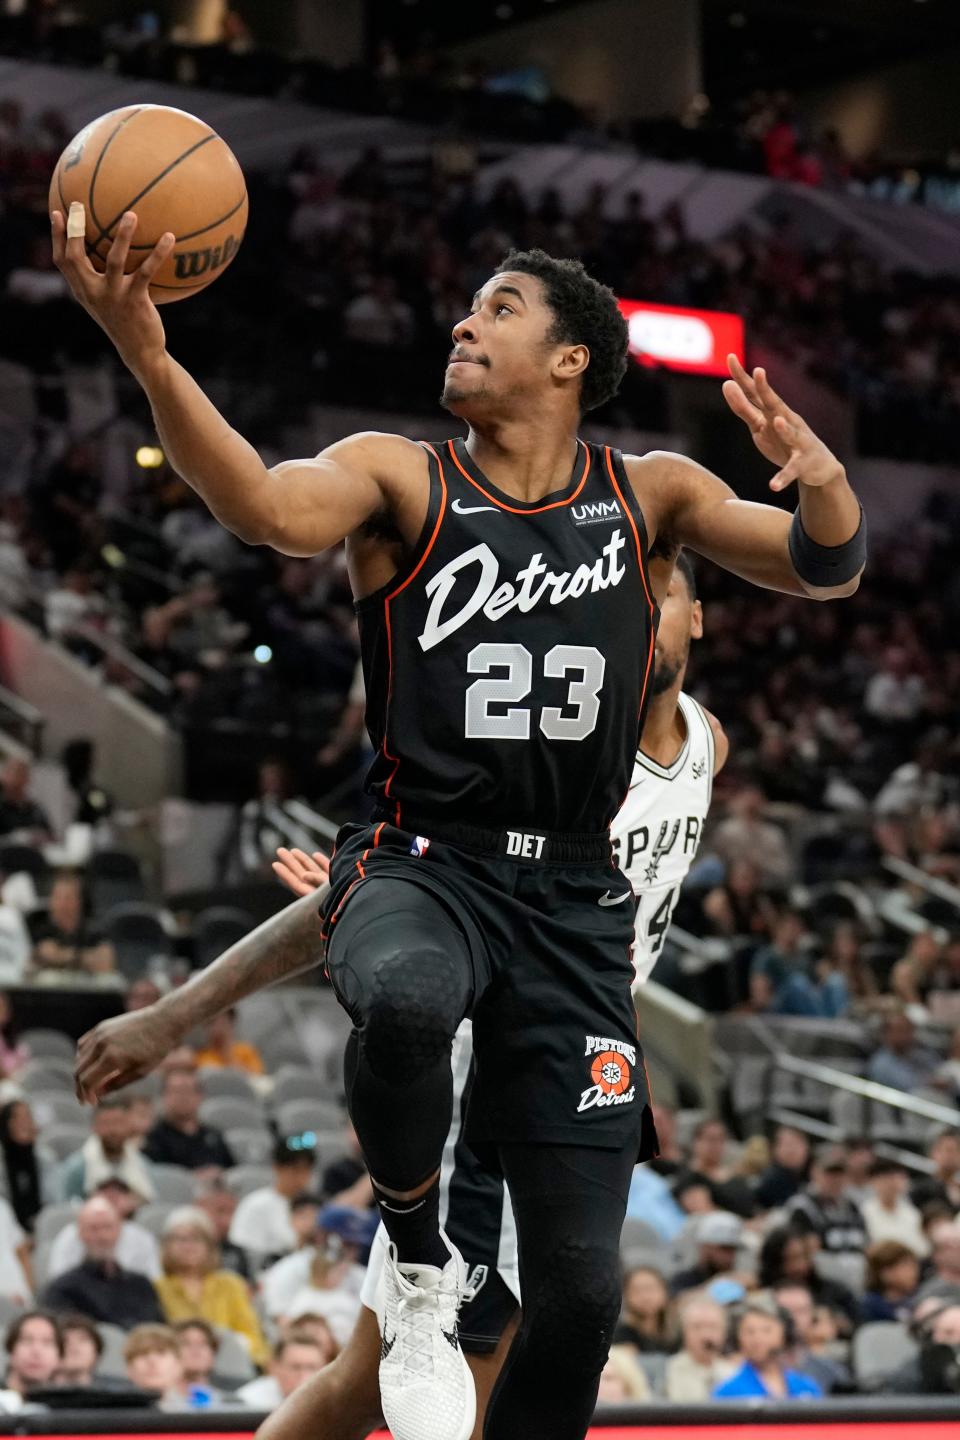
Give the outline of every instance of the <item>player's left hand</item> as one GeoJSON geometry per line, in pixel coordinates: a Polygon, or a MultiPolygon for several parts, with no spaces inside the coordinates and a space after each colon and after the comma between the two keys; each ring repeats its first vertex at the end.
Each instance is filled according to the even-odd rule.
{"type": "Polygon", "coordinates": [[[781,491],[794,482],[817,488],[843,476],[843,467],[823,441],[818,438],[803,419],[788,407],[771,386],[762,367],[755,368],[751,377],[732,353],[727,359],[731,378],[723,383],[723,395],[730,408],[749,428],[755,445],[764,457],[780,468],[769,483],[772,490],[781,491]]]}
{"type": "Polygon", "coordinates": [[[281,882],[297,896],[304,896],[315,891],[323,886],[329,878],[330,860],[321,852],[315,852],[310,857],[302,849],[279,847],[277,851],[278,859],[272,862],[272,868],[281,882]]]}

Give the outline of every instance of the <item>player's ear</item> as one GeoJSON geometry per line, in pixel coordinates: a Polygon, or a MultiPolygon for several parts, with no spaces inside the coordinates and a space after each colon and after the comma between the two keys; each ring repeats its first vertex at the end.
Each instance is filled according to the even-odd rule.
{"type": "Polygon", "coordinates": [[[691,639],[699,640],[703,635],[703,620],[702,605],[698,599],[693,602],[691,613],[691,639]]]}
{"type": "Polygon", "coordinates": [[[559,379],[568,380],[575,379],[582,375],[589,363],[590,357],[588,348],[581,344],[564,346],[558,350],[552,371],[559,379]]]}

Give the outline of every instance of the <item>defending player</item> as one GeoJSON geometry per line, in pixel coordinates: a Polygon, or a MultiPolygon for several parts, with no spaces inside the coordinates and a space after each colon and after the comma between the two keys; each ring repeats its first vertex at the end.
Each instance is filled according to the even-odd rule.
{"type": "Polygon", "coordinates": [[[651,668],[660,589],[651,585],[649,546],[688,546],[760,585],[821,599],[853,593],[866,556],[862,512],[839,461],[757,372],[751,377],[733,360],[724,395],[777,469],[774,489],[798,482],[801,502],[793,521],[777,508],[741,503],[717,477],[678,455],[627,456],[577,439],[582,414],[613,395],[626,366],[627,331],[614,297],[575,263],[532,252],[511,254],[455,328],[442,403],[469,426],[468,438],[433,447],[386,435],[354,435],[310,459],[267,468],[171,356],[147,283],[174,243],[168,234],[131,277],[122,273],[136,218],[124,216],[102,277],[55,215],[54,254],[78,298],[105,329],[149,397],[161,441],[175,468],[234,534],[303,556],[344,540],[358,608],[375,760],[367,784],[376,808],[371,825],[344,827],[333,863],[324,927],[328,973],[354,1024],[345,1064],[348,1103],[391,1242],[380,1307],[385,1319],[379,1381],[384,1412],[397,1440],[469,1440],[475,1415],[474,1385],[455,1334],[465,1287],[464,1262],[439,1229],[440,1161],[452,1114],[451,1040],[462,1018],[472,1016],[477,1069],[467,1112],[469,1144],[499,1167],[510,1187],[521,1255],[522,1322],[486,1413],[485,1440],[548,1432],[554,1440],[583,1440],[619,1304],[619,1237],[633,1165],[653,1151],[655,1138],[631,999],[631,906],[599,902],[627,890],[609,855],[609,826],[628,788],[651,668]],[[603,1102],[577,1108],[586,1084],[600,1087],[603,1102]]]}
{"type": "MultiPolygon", "coordinates": [[[[709,803],[713,779],[726,761],[727,741],[719,722],[682,691],[691,641],[703,634],[703,620],[690,561],[681,552],[669,584],[658,629],[652,699],[640,743],[631,790],[611,829],[626,851],[625,866],[638,902],[634,963],[641,981],[649,977],[664,936],[658,920],[663,883],[668,883],[669,908],[696,851],[709,803]],[[656,765],[664,774],[648,776],[640,799],[638,773],[644,764],[656,765]],[[669,862],[659,876],[650,873],[651,856],[669,862]]],[[[476,1436],[480,1436],[488,1397],[502,1366],[516,1326],[520,1296],[515,1227],[502,1177],[482,1167],[462,1139],[461,1100],[469,1078],[473,1044],[470,1022],[464,1020],[455,1037],[453,1059],[455,1106],[441,1167],[442,1212],[446,1231],[467,1258],[474,1294],[460,1316],[460,1339],[473,1375],[477,1400],[476,1436]]],[[[185,1005],[191,993],[168,997],[148,1010],[107,1022],[81,1041],[80,1085],[96,1088],[110,1069],[116,1072],[113,1088],[145,1073],[152,1044],[152,1067],[183,1038],[199,1003],[204,1016],[211,1012],[218,980],[220,1008],[226,1008],[245,992],[243,970],[257,974],[269,949],[271,966],[286,954],[293,969],[310,945],[313,918],[294,905],[242,940],[188,986],[203,986],[204,1000],[185,1005]],[[172,1027],[167,1015],[172,1006],[182,1022],[172,1027]]],[[[289,1398],[263,1425],[259,1440],[298,1440],[306,1432],[326,1440],[360,1440],[378,1423],[380,1408],[378,1372],[381,1338],[374,1312],[377,1282],[385,1261],[382,1229],[363,1286],[364,1307],[351,1339],[336,1361],[289,1398]]],[[[283,849],[273,866],[278,876],[296,896],[314,896],[327,881],[330,864],[322,854],[283,849]]]]}

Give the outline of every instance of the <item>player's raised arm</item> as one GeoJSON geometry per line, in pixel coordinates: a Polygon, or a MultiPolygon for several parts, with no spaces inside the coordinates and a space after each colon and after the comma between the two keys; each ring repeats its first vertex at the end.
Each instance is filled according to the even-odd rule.
{"type": "Polygon", "coordinates": [[[138,268],[125,275],[124,263],[136,228],[136,215],[127,213],[120,224],[102,275],[95,270],[85,251],[82,206],[72,206],[69,231],[60,211],[52,216],[54,258],[79,302],[108,335],[149,398],[160,441],[175,470],[201,496],[217,520],[247,543],[267,544],[287,554],[307,556],[338,542],[377,512],[391,508],[385,489],[413,467],[427,474],[422,452],[403,437],[367,434],[346,438],[313,459],[287,462],[268,470],[254,448],[227,422],[186,370],[168,354],[161,317],[149,294],[149,283],[175,244],[173,234],[165,234],[138,268]]]}
{"type": "Polygon", "coordinates": [[[768,588],[818,599],[838,598],[855,593],[866,557],[865,526],[859,501],[848,483],[844,467],[801,417],[791,410],[771,387],[761,367],[749,375],[734,357],[730,357],[731,376],[722,389],[730,409],[748,425],[758,450],[778,468],[769,485],[777,492],[797,482],[800,506],[794,517],[775,507],[739,500],[727,484],[703,467],[682,456],[658,451],[627,463],[641,496],[650,498],[660,539],[688,547],[752,582],[768,588]]]}

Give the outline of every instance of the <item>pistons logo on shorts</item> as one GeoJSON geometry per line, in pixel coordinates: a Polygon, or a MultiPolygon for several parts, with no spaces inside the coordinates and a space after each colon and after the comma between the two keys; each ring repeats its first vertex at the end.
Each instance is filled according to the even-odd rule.
{"type": "Polygon", "coordinates": [[[596,1107],[601,1108],[629,1103],[635,1098],[635,1086],[632,1079],[632,1068],[637,1063],[635,1046],[607,1037],[587,1036],[585,1054],[591,1061],[589,1070],[591,1085],[582,1091],[577,1113],[596,1107]]]}

